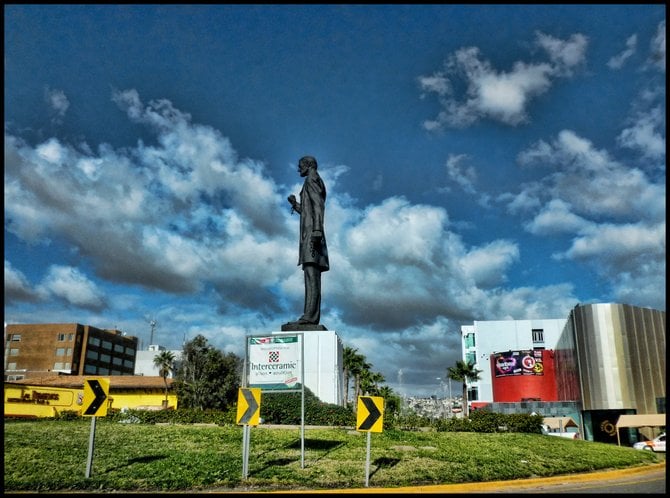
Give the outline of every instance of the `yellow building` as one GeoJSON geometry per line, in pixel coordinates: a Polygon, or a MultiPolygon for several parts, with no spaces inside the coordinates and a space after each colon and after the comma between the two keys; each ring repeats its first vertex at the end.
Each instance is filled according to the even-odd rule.
{"type": "MultiPolygon", "coordinates": [[[[51,375],[42,377],[37,377],[4,383],[4,416],[33,418],[52,417],[64,411],[74,411],[81,414],[84,395],[84,381],[88,378],[103,378],[109,380],[108,409],[120,409],[161,410],[165,403],[165,383],[163,378],[159,376],[103,376],[51,375]]],[[[177,397],[173,386],[174,380],[168,378],[167,409],[177,409],[177,397]]]]}

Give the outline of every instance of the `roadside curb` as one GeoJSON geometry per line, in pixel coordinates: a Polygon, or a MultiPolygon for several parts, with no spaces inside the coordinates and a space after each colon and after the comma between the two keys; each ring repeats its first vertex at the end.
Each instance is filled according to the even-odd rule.
{"type": "MultiPolygon", "coordinates": [[[[518,490],[546,485],[560,485],[606,479],[613,479],[655,472],[666,467],[666,461],[658,463],[637,467],[613,470],[597,471],[579,474],[554,476],[550,477],[521,479],[506,481],[494,481],[470,483],[436,485],[408,486],[388,488],[371,487],[342,489],[312,490],[289,490],[290,494],[317,493],[322,494],[387,493],[401,493],[405,494],[428,493],[486,493],[513,487],[518,490]]],[[[288,491],[270,491],[269,493],[285,493],[288,491]]]]}

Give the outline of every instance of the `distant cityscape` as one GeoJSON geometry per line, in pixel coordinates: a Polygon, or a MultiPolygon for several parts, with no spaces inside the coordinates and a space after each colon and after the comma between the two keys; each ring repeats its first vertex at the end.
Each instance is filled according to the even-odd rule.
{"type": "Polygon", "coordinates": [[[427,417],[432,419],[449,418],[463,418],[462,403],[462,397],[440,398],[434,395],[429,397],[416,397],[410,396],[408,397],[402,396],[402,407],[401,412],[408,411],[412,411],[418,415],[423,417],[427,417]]]}

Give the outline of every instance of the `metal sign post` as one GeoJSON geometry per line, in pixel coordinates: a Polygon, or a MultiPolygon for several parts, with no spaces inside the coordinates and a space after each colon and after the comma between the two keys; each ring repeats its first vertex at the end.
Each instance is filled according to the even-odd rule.
{"type": "Polygon", "coordinates": [[[90,479],[95,443],[96,416],[106,416],[108,405],[107,401],[109,390],[109,379],[103,378],[96,379],[93,378],[84,380],[83,411],[82,416],[91,416],[91,428],[85,477],[90,479]]]}
{"type": "Polygon", "coordinates": [[[258,425],[260,417],[261,389],[257,388],[241,388],[238,390],[237,421],[237,425],[243,425],[243,445],[242,449],[243,455],[242,476],[244,480],[248,477],[249,441],[250,443],[250,425],[258,425]]]}
{"type": "Polygon", "coordinates": [[[356,431],[367,431],[367,445],[365,471],[365,486],[368,487],[369,483],[371,432],[382,432],[383,428],[383,421],[384,401],[384,397],[359,396],[357,407],[357,418],[356,431]]]}
{"type": "Polygon", "coordinates": [[[371,433],[369,430],[367,433],[367,445],[366,454],[365,477],[365,487],[369,487],[369,479],[370,471],[369,473],[370,466],[370,462],[371,440],[371,433]]]}
{"type": "Polygon", "coordinates": [[[257,388],[261,388],[263,392],[272,393],[301,392],[301,468],[304,468],[305,440],[305,420],[304,407],[305,401],[304,342],[302,333],[279,333],[274,335],[252,336],[246,336],[246,350],[244,372],[245,384],[257,388]]]}
{"type": "Polygon", "coordinates": [[[94,449],[95,434],[96,426],[96,417],[92,415],[91,420],[91,427],[89,441],[88,453],[85,478],[90,478],[91,474],[92,465],[94,449]]]}

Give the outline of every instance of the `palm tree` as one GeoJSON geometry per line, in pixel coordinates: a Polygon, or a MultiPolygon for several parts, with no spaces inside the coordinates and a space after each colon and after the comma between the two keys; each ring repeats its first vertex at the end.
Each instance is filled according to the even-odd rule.
{"type": "MultiPolygon", "coordinates": [[[[362,387],[369,375],[372,364],[368,363],[364,355],[357,355],[352,369],[352,373],[354,376],[354,401],[363,394],[363,387],[362,387]]],[[[354,402],[354,406],[357,407],[357,402],[354,402]]]]}
{"type": "Polygon", "coordinates": [[[175,358],[173,352],[165,350],[167,351],[162,351],[154,357],[154,364],[158,369],[159,375],[162,376],[165,384],[165,395],[164,408],[167,408],[168,404],[168,388],[167,379],[171,372],[173,371],[175,358]]]}
{"type": "Polygon", "coordinates": [[[380,383],[382,385],[385,381],[385,377],[380,373],[367,370],[362,373],[361,378],[361,387],[362,395],[366,395],[379,396],[380,383]]]}
{"type": "Polygon", "coordinates": [[[354,398],[358,395],[358,383],[360,375],[366,364],[365,361],[365,356],[357,353],[358,350],[350,347],[345,347],[343,350],[344,384],[345,392],[345,407],[348,400],[348,394],[350,381],[353,377],[355,385],[354,398]]]}
{"type": "Polygon", "coordinates": [[[448,378],[462,383],[463,403],[463,411],[464,417],[468,417],[468,410],[467,381],[475,382],[480,379],[479,375],[482,371],[475,368],[473,363],[469,363],[459,359],[454,366],[447,368],[447,374],[448,378]]]}
{"type": "Polygon", "coordinates": [[[356,361],[357,349],[346,346],[343,349],[343,406],[347,406],[350,378],[353,366],[356,361]]]}

